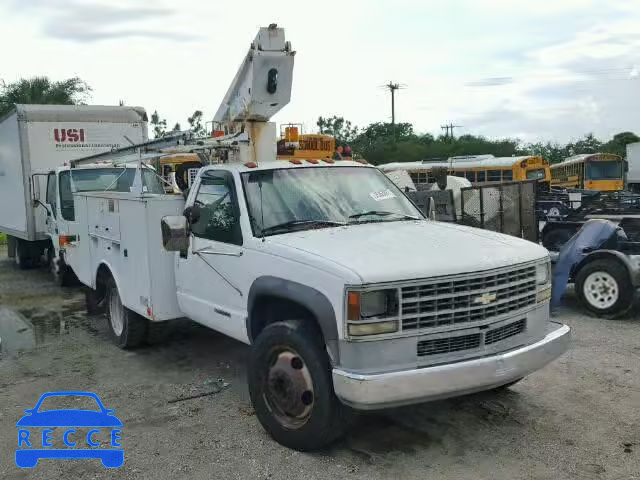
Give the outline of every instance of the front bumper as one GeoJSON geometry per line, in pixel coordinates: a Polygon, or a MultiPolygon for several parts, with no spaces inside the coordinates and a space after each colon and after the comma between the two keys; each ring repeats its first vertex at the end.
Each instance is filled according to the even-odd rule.
{"type": "Polygon", "coordinates": [[[546,336],[540,341],[502,353],[470,360],[416,369],[369,375],[355,373],[339,369],[333,369],[333,380],[335,392],[342,402],[357,409],[368,410],[386,408],[457,396],[498,387],[523,377],[541,368],[564,353],[568,349],[570,340],[570,327],[554,322],[550,322],[546,336]]]}

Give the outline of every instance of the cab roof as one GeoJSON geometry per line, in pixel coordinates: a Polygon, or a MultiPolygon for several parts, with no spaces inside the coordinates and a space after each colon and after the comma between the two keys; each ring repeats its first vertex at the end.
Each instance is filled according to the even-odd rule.
{"type": "Polygon", "coordinates": [[[285,160],[280,160],[261,162],[254,164],[252,162],[240,163],[238,162],[222,164],[214,164],[203,167],[206,170],[219,170],[236,171],[240,173],[255,171],[287,169],[304,168],[341,167],[348,167],[375,168],[371,165],[349,160],[323,160],[311,159],[307,160],[303,159],[296,159],[295,161],[285,160]]]}

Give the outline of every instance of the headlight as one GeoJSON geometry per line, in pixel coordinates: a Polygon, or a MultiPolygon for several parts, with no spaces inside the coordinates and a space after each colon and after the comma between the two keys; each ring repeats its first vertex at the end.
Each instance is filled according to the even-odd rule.
{"type": "Polygon", "coordinates": [[[397,315],[398,304],[397,299],[397,291],[393,289],[379,290],[364,292],[352,291],[348,293],[348,308],[347,314],[348,320],[355,321],[372,319],[378,317],[385,317],[397,315]]]}
{"type": "Polygon", "coordinates": [[[551,262],[547,261],[545,263],[537,265],[536,270],[536,283],[539,285],[543,285],[549,283],[551,278],[550,263],[551,262]]]}
{"type": "Polygon", "coordinates": [[[349,336],[362,336],[396,332],[398,329],[398,297],[397,289],[385,289],[364,292],[356,291],[349,291],[347,294],[347,319],[348,323],[347,330],[349,336]]]}

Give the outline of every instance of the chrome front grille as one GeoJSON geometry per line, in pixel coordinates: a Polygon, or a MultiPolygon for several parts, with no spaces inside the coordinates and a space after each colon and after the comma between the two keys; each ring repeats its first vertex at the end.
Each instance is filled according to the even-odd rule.
{"type": "Polygon", "coordinates": [[[401,287],[401,314],[403,331],[432,328],[449,325],[455,325],[491,319],[503,314],[519,310],[536,303],[536,265],[531,264],[514,268],[471,274],[466,274],[439,280],[428,281],[418,285],[401,287]]]}
{"type": "Polygon", "coordinates": [[[418,342],[417,347],[417,356],[429,356],[476,349],[483,345],[483,334],[484,336],[484,345],[494,344],[515,336],[526,331],[526,319],[522,319],[515,322],[488,330],[484,332],[441,338],[423,340],[418,342]]]}

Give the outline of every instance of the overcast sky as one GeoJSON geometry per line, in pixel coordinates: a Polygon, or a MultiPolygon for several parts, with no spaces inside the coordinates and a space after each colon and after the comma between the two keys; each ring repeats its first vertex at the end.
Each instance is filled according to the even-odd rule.
{"type": "Polygon", "coordinates": [[[389,81],[407,84],[396,99],[396,121],[412,122],[418,132],[442,133],[439,126],[450,121],[461,126],[455,134],[469,133],[534,140],[570,140],[590,131],[603,138],[627,129],[640,134],[640,0],[591,1],[587,0],[457,0],[443,1],[393,0],[252,1],[231,2],[186,0],[177,1],[93,0],[0,0],[0,78],[7,82],[34,75],[47,75],[56,80],[78,75],[93,87],[91,104],[117,104],[119,100],[160,112],[172,126],[177,120],[185,127],[187,117],[196,109],[204,110],[206,119],[212,117],[259,27],[275,22],[286,29],[286,34],[296,52],[292,101],[274,120],[281,122],[303,122],[313,132],[317,116],[341,115],[358,125],[390,120],[390,99],[380,86],[389,81]]]}

